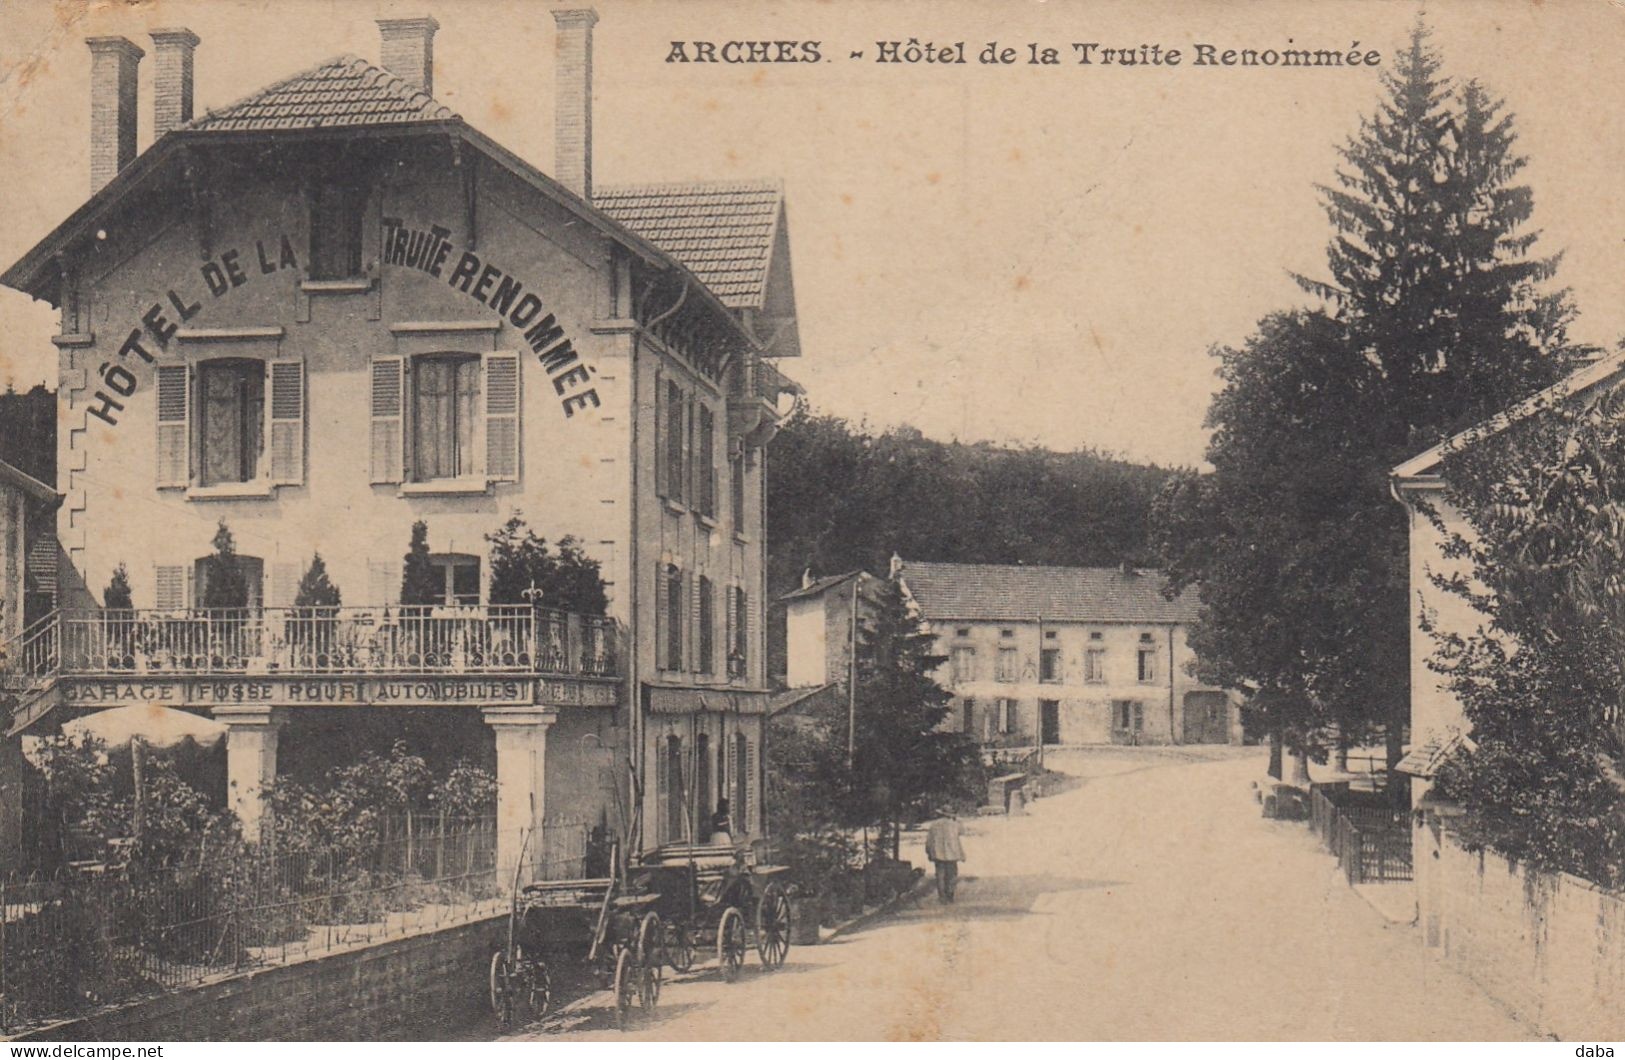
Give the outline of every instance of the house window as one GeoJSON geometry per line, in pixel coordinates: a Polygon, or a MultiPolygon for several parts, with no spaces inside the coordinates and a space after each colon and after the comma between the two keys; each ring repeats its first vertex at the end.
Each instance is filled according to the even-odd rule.
{"type": "Polygon", "coordinates": [[[971,636],[971,631],[969,627],[958,627],[955,631],[955,636],[963,638],[971,636]]]}
{"type": "MultiPolygon", "coordinates": [[[[264,568],[263,559],[239,554],[236,558],[237,568],[245,583],[245,593],[241,605],[229,604],[224,606],[242,606],[250,608],[257,608],[263,605],[264,568]]],[[[208,607],[210,602],[209,577],[212,557],[200,557],[194,561],[191,580],[192,590],[192,606],[199,608],[208,607]]],[[[167,609],[183,606],[172,598],[161,600],[158,606],[167,609]]],[[[160,579],[160,595],[164,594],[164,588],[160,579]]]]}
{"type": "Polygon", "coordinates": [[[1014,633],[1013,629],[1000,629],[1000,637],[1004,639],[1010,639],[1014,637],[1014,633]]]}
{"type": "Polygon", "coordinates": [[[662,650],[661,668],[668,670],[677,670],[681,668],[683,641],[682,630],[685,613],[682,571],[674,564],[664,564],[659,574],[657,585],[661,598],[657,613],[664,627],[657,636],[657,648],[662,650]]]}
{"type": "Polygon", "coordinates": [[[734,739],[732,798],[729,808],[733,833],[736,837],[749,834],[749,780],[750,766],[749,741],[745,733],[736,733],[734,739]]]}
{"type": "Polygon", "coordinates": [[[1085,682],[1094,684],[1105,683],[1105,650],[1101,648],[1088,648],[1085,655],[1085,682]]]}
{"type": "Polygon", "coordinates": [[[698,671],[704,674],[712,674],[714,670],[714,617],[713,586],[709,577],[701,576],[698,580],[698,650],[699,654],[698,671]]]}
{"type": "Polygon", "coordinates": [[[478,606],[481,601],[480,559],[476,556],[463,554],[448,553],[431,555],[428,562],[435,571],[440,589],[440,603],[446,606],[478,606]]]}
{"type": "Polygon", "coordinates": [[[965,697],[962,703],[962,732],[967,735],[973,735],[975,731],[975,697],[965,697]]]}
{"type": "Polygon", "coordinates": [[[996,667],[996,680],[1003,682],[1012,682],[1017,680],[1018,673],[1017,648],[999,648],[996,667]]]}
{"type": "Polygon", "coordinates": [[[974,648],[961,646],[952,648],[952,668],[953,680],[957,683],[969,682],[976,679],[975,670],[976,654],[974,648]]]}
{"type": "Polygon", "coordinates": [[[1103,640],[1103,634],[1099,631],[1091,631],[1088,638],[1092,641],[1099,641],[1103,640]]]}
{"type": "Polygon", "coordinates": [[[685,426],[685,402],[682,389],[677,383],[668,381],[666,387],[665,414],[665,446],[666,496],[681,503],[685,495],[684,483],[685,426]]]}
{"type": "Polygon", "coordinates": [[[698,408],[698,437],[696,459],[697,482],[695,504],[698,510],[708,518],[715,518],[716,491],[714,455],[715,441],[715,417],[711,409],[702,404],[698,408]]]}
{"type": "Polygon", "coordinates": [[[708,734],[701,733],[696,736],[696,768],[694,803],[695,841],[703,841],[709,838],[709,828],[712,815],[712,765],[708,734]]]}
{"type": "Polygon", "coordinates": [[[1157,679],[1157,651],[1155,647],[1141,647],[1138,652],[1138,679],[1140,683],[1154,683],[1157,679]]]}
{"type": "Polygon", "coordinates": [[[199,461],[201,482],[205,485],[251,482],[258,477],[264,419],[265,366],[260,360],[226,359],[204,362],[198,365],[199,461]]]}
{"type": "Polygon", "coordinates": [[[1143,731],[1143,706],[1139,701],[1120,700],[1114,701],[1113,722],[1114,728],[1125,732],[1138,733],[1143,731]]]}
{"type": "Polygon", "coordinates": [[[475,427],[479,413],[481,363],[479,356],[427,356],[412,361],[412,403],[411,452],[413,480],[420,482],[466,477],[475,474],[475,427]]]}
{"type": "Polygon", "coordinates": [[[332,183],[318,185],[311,191],[309,277],[314,280],[337,280],[352,279],[362,275],[362,239],[365,192],[364,188],[332,183]]]}
{"type": "Polygon", "coordinates": [[[1019,731],[1019,724],[1017,700],[1002,697],[998,700],[997,723],[997,732],[1002,735],[1019,731]]]}
{"type": "Polygon", "coordinates": [[[1046,682],[1061,682],[1061,651],[1057,648],[1043,648],[1040,654],[1040,680],[1046,682]]]}
{"type": "Polygon", "coordinates": [[[743,677],[747,676],[747,666],[749,654],[749,608],[747,591],[742,587],[735,590],[734,603],[735,608],[733,627],[734,642],[730,647],[730,676],[743,677]]]}
{"type": "Polygon", "coordinates": [[[1044,640],[1054,640],[1058,639],[1056,631],[1045,631],[1044,636],[1044,640]]]}
{"type": "Polygon", "coordinates": [[[687,796],[684,774],[682,743],[680,736],[673,735],[666,738],[663,753],[658,762],[663,782],[658,788],[663,811],[660,815],[660,842],[680,841],[688,835],[687,822],[687,796]]]}

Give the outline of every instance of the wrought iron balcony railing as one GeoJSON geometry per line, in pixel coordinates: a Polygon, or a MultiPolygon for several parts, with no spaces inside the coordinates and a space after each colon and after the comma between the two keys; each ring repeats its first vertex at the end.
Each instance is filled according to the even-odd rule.
{"type": "Polygon", "coordinates": [[[177,610],[63,610],[43,619],[11,645],[10,657],[0,661],[10,684],[25,685],[60,675],[172,674],[177,676],[224,674],[511,674],[616,676],[616,624],[612,619],[516,605],[445,607],[277,607],[177,610]]]}

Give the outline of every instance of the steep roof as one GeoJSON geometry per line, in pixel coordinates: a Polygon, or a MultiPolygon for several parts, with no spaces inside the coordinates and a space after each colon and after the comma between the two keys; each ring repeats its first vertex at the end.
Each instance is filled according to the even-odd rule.
{"type": "Polygon", "coordinates": [[[906,561],[901,569],[902,581],[928,621],[1033,621],[1149,624],[1188,623],[1195,620],[1200,605],[1192,592],[1167,600],[1161,592],[1162,578],[1159,571],[1140,570],[1127,573],[1118,568],[1089,568],[963,564],[906,561]]]}
{"type": "Polygon", "coordinates": [[[595,187],[592,205],[671,255],[713,291],[727,307],[760,309],[764,305],[775,239],[783,214],[784,191],[779,183],[768,181],[655,184],[595,187]]]}
{"type": "Polygon", "coordinates": [[[7,462],[0,460],[0,483],[17,489],[35,501],[42,503],[55,502],[59,496],[52,487],[34,478],[7,462]]]}
{"type": "Polygon", "coordinates": [[[780,597],[780,602],[784,602],[817,596],[848,581],[853,578],[866,576],[866,572],[858,570],[819,578],[780,597]]]}
{"type": "Polygon", "coordinates": [[[401,78],[348,53],[331,58],[303,72],[269,86],[220,109],[207,112],[184,128],[205,131],[263,131],[387,125],[454,120],[459,116],[401,78]]]}
{"type": "Polygon", "coordinates": [[[1596,388],[1618,381],[1625,372],[1625,350],[1596,360],[1580,368],[1550,387],[1422,452],[1393,469],[1392,476],[1401,481],[1433,476],[1447,453],[1499,433],[1509,427],[1541,411],[1596,388]]]}

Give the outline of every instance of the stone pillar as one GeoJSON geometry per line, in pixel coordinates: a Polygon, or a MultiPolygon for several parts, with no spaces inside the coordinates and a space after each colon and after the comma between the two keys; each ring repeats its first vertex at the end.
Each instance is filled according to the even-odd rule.
{"type": "Polygon", "coordinates": [[[256,842],[260,836],[264,812],[264,791],[275,780],[279,730],[283,720],[281,712],[270,707],[254,705],[231,705],[213,707],[213,717],[227,726],[227,759],[228,805],[238,816],[245,838],[256,842]]]}
{"type": "Polygon", "coordinates": [[[497,763],[497,881],[505,887],[511,884],[523,856],[524,866],[519,873],[521,884],[534,878],[542,860],[540,828],[545,817],[545,765],[548,729],[557,719],[557,713],[545,707],[519,706],[511,707],[488,707],[481,710],[485,720],[495,731],[497,763]]]}

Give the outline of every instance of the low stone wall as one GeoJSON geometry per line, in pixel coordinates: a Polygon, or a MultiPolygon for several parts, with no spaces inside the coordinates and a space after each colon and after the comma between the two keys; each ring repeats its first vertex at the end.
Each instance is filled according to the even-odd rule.
{"type": "Polygon", "coordinates": [[[1469,852],[1447,831],[1423,824],[1416,835],[1430,875],[1417,890],[1427,944],[1438,947],[1446,959],[1504,1005],[1543,1032],[1571,1041],[1607,1041],[1625,1038],[1625,896],[1605,892],[1574,876],[1539,871],[1515,864],[1492,852],[1469,852]]]}
{"type": "Polygon", "coordinates": [[[280,965],[247,971],[208,984],[110,1008],[17,1035],[17,1041],[212,1041],[417,1040],[453,1037],[487,1012],[487,977],[491,951],[502,942],[507,922],[502,916],[280,965]]]}

